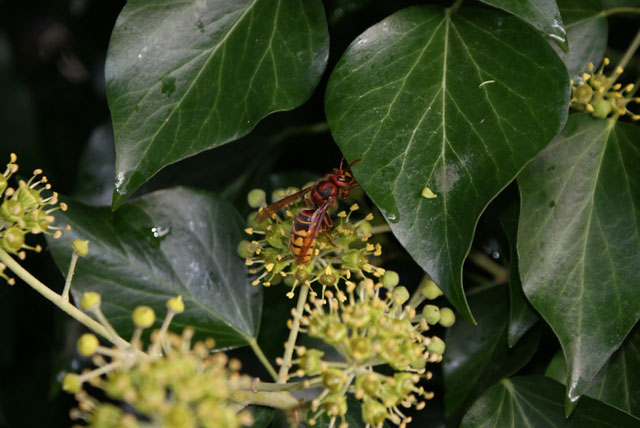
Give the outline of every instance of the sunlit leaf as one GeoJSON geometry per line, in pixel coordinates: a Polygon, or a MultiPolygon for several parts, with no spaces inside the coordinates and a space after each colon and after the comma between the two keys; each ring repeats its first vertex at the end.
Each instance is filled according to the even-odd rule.
{"type": "Polygon", "coordinates": [[[471,318],[461,285],[461,268],[472,241],[477,220],[488,203],[557,133],[565,119],[568,99],[568,78],[564,66],[542,36],[517,18],[497,10],[464,7],[455,12],[435,6],[417,6],[399,11],[367,30],[353,41],[333,71],[328,85],[325,105],[327,117],[334,137],[348,159],[364,158],[354,168],[355,177],[390,222],[392,231],[411,255],[431,276],[461,313],[471,318]],[[436,194],[435,198],[421,197],[425,188],[436,194]]]}

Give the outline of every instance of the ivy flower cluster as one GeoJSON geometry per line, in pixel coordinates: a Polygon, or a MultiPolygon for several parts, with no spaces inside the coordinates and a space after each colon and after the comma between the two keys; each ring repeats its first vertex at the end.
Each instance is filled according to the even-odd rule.
{"type": "MultiPolygon", "coordinates": [[[[173,316],[184,311],[183,299],[179,296],[166,301],[167,313],[161,328],[151,333],[151,342],[146,351],[142,351],[141,338],[143,330],[152,326],[156,319],[152,307],[140,306],[133,311],[132,318],[136,327],[129,347],[117,346],[109,348],[100,345],[96,336],[90,333],[82,335],[77,343],[77,350],[81,355],[90,356],[97,368],[77,374],[71,373],[64,376],[62,383],[64,390],[75,395],[79,405],[71,411],[71,418],[85,422],[88,427],[113,428],[131,428],[143,426],[160,426],[168,428],[236,428],[253,423],[249,411],[236,411],[243,407],[231,402],[235,386],[251,384],[251,379],[239,374],[240,362],[236,360],[229,360],[224,353],[211,353],[214,343],[213,339],[192,344],[194,329],[186,328],[180,336],[167,331],[173,316]],[[102,402],[92,396],[83,388],[86,384],[101,390],[109,400],[102,402]],[[129,406],[117,406],[114,402],[124,402],[129,406]]],[[[80,306],[95,317],[111,334],[117,335],[100,310],[100,295],[89,291],[82,296],[80,306]]]]}
{"type": "MultiPolygon", "coordinates": [[[[27,256],[25,250],[41,251],[41,245],[31,246],[26,244],[25,239],[26,235],[43,233],[50,234],[56,239],[62,235],[62,228],[51,225],[55,219],[51,214],[55,209],[67,210],[67,205],[59,202],[57,193],[53,192],[48,196],[43,196],[44,191],[49,191],[51,187],[46,176],[42,176],[42,170],[36,169],[29,181],[19,180],[17,187],[10,187],[10,179],[18,172],[17,156],[12,153],[5,170],[0,176],[0,196],[2,200],[0,207],[0,247],[9,253],[16,255],[22,260],[27,256]]],[[[15,283],[14,279],[7,276],[4,272],[6,266],[0,263],[0,277],[4,278],[11,286],[15,283]]],[[[69,225],[65,228],[69,231],[69,225]]]]}
{"type": "MultiPolygon", "coordinates": [[[[282,282],[293,289],[286,295],[293,299],[295,288],[302,284],[308,285],[321,284],[323,290],[327,287],[337,287],[340,280],[347,281],[354,277],[362,277],[366,274],[371,274],[378,278],[385,274],[385,270],[371,264],[370,258],[380,256],[382,252],[381,245],[367,242],[371,236],[373,215],[369,214],[357,221],[352,218],[359,209],[358,204],[352,204],[349,209],[338,212],[334,226],[318,234],[314,258],[308,265],[297,265],[289,244],[293,219],[303,207],[302,199],[288,205],[283,214],[274,214],[264,222],[257,223],[255,219],[258,211],[251,213],[248,218],[249,227],[244,231],[251,236],[251,240],[243,240],[238,246],[238,252],[245,260],[255,278],[252,282],[253,286],[262,285],[268,287],[282,282]]],[[[248,199],[251,207],[257,208],[266,206],[266,195],[262,189],[255,189],[249,193],[248,199]]],[[[296,188],[274,190],[272,203],[299,191],[296,188]]]]}
{"type": "Polygon", "coordinates": [[[442,293],[433,282],[429,281],[420,288],[418,298],[409,302],[409,292],[402,286],[385,287],[382,282],[375,283],[371,278],[366,278],[357,285],[351,281],[347,282],[346,292],[340,291],[334,293],[327,291],[324,299],[312,298],[305,306],[305,313],[301,322],[309,336],[318,338],[337,350],[341,357],[341,361],[323,361],[324,352],[318,349],[296,348],[298,369],[294,375],[311,377],[306,382],[320,384],[324,391],[312,401],[312,415],[308,421],[311,426],[324,412],[334,421],[341,418],[341,426],[347,426],[344,420],[347,410],[346,393],[352,393],[354,397],[362,402],[362,418],[368,427],[381,427],[386,419],[404,428],[412,419],[404,414],[400,407],[422,409],[433,396],[433,392],[427,391],[419,384],[421,380],[431,378],[432,374],[427,368],[427,363],[439,363],[446,346],[440,337],[425,335],[431,325],[439,323],[447,328],[454,323],[455,317],[452,310],[427,304],[419,315],[416,308],[425,298],[437,298],[442,293]],[[381,374],[373,369],[382,365],[388,365],[393,371],[392,375],[381,374]]]}
{"type": "Polygon", "coordinates": [[[633,97],[634,89],[634,84],[628,84],[623,86],[621,83],[616,83],[617,78],[623,73],[623,69],[619,66],[609,75],[604,74],[605,67],[611,63],[606,56],[598,70],[594,72],[594,65],[589,62],[588,69],[589,73],[583,73],[577,85],[572,79],[571,84],[572,92],[571,107],[575,109],[591,113],[594,117],[601,118],[605,118],[611,116],[616,117],[628,115],[635,121],[640,119],[640,115],[634,113],[627,108],[628,104],[632,102],[640,103],[640,97],[633,97]]]}

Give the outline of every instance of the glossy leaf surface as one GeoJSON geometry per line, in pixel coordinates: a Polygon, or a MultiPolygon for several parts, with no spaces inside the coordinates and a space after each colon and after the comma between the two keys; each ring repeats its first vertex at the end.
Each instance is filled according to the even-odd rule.
{"type": "Polygon", "coordinates": [[[504,10],[517,16],[545,34],[549,37],[566,51],[567,49],[567,40],[566,33],[558,7],[556,0],[481,0],[482,2],[504,10]]]}
{"type": "Polygon", "coordinates": [[[210,193],[183,188],[174,188],[152,193],[128,202],[115,212],[108,207],[91,207],[70,201],[68,212],[56,214],[57,222],[72,225],[72,230],[63,234],[62,238],[48,241],[56,262],[66,275],[71,254],[71,243],[73,239],[90,240],[89,255],[79,260],[75,272],[72,289],[76,297],[83,291],[98,291],[102,296],[102,310],[117,330],[127,339],[132,331],[131,312],[137,305],[148,305],[155,309],[158,327],[166,311],[166,299],[181,294],[185,303],[185,312],[177,316],[171,326],[179,330],[190,325],[203,335],[214,337],[218,346],[231,346],[242,345],[257,335],[262,300],[261,289],[250,286],[243,260],[236,253],[237,244],[243,237],[243,221],[230,203],[210,193]]]}
{"type": "Polygon", "coordinates": [[[593,399],[584,398],[570,418],[565,418],[562,403],[563,390],[562,385],[551,379],[535,376],[506,379],[497,384],[485,393],[472,407],[466,415],[460,428],[487,428],[491,427],[510,428],[532,427],[541,428],[629,428],[638,427],[640,420],[624,413],[619,410],[593,399]]]}
{"type": "MultiPolygon", "coordinates": [[[[636,417],[640,417],[640,328],[635,327],[625,340],[622,346],[616,351],[598,374],[586,391],[585,395],[609,404],[636,417]]],[[[566,366],[562,352],[557,352],[545,375],[563,383],[566,377],[566,366]]]]}
{"type": "Polygon", "coordinates": [[[601,62],[607,45],[608,27],[607,18],[603,15],[600,0],[558,0],[558,5],[564,21],[570,49],[566,53],[558,50],[558,54],[566,64],[571,79],[577,79],[582,73],[587,71],[588,62],[592,62],[596,66],[601,62]]]}
{"type": "Polygon", "coordinates": [[[511,304],[508,332],[508,341],[509,347],[513,347],[524,334],[535,324],[538,319],[537,315],[526,298],[523,291],[520,276],[517,249],[517,235],[520,199],[518,190],[515,190],[515,197],[502,207],[498,214],[498,219],[504,230],[508,239],[510,248],[509,279],[510,300],[511,304]]]}
{"type": "Polygon", "coordinates": [[[540,156],[530,163],[518,178],[522,200],[518,237],[518,248],[523,289],[529,300],[558,336],[568,363],[567,387],[569,399],[575,400],[582,394],[640,317],[640,272],[637,268],[640,264],[640,191],[640,154],[637,143],[640,139],[640,128],[631,124],[595,119],[585,114],[571,115],[562,133],[540,156]]]}
{"type": "Polygon", "coordinates": [[[568,80],[564,66],[542,36],[517,18],[500,11],[475,8],[461,8],[454,13],[436,6],[418,6],[399,11],[365,31],[350,46],[333,71],[328,85],[325,105],[327,117],[335,139],[348,159],[364,158],[352,168],[358,181],[390,222],[392,231],[412,256],[431,276],[461,313],[471,318],[461,285],[461,267],[469,249],[478,218],[490,200],[515,176],[525,163],[535,156],[561,128],[567,110],[568,80]],[[420,197],[425,186],[435,193],[435,198],[420,197]]]}
{"type": "Polygon", "coordinates": [[[539,331],[531,332],[515,348],[509,348],[508,343],[509,311],[509,293],[506,285],[499,285],[470,296],[469,302],[478,323],[477,327],[465,320],[460,320],[448,329],[445,341],[447,348],[444,356],[443,367],[445,394],[445,419],[448,426],[458,426],[465,412],[484,391],[501,379],[515,373],[529,361],[537,349],[540,337],[539,331]]]}
{"type": "Polygon", "coordinates": [[[164,166],[207,149],[232,141],[246,134],[268,113],[297,107],[309,97],[318,82],[325,67],[328,54],[328,37],[324,12],[320,1],[312,0],[283,1],[259,0],[233,0],[175,1],[132,0],[127,3],[117,21],[111,38],[106,65],[107,94],[113,120],[117,154],[116,181],[113,203],[116,207],[136,189],[164,166]]]}

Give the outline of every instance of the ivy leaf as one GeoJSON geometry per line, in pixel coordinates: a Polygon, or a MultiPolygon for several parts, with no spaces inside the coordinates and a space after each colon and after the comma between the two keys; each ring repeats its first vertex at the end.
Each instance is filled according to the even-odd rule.
{"type": "Polygon", "coordinates": [[[90,207],[70,200],[68,212],[57,212],[56,219],[58,223],[72,225],[72,230],[63,234],[62,238],[48,241],[55,260],[62,272],[67,272],[71,254],[71,242],[76,239],[89,240],[89,256],[79,259],[73,279],[72,289],[76,298],[84,291],[96,291],[102,295],[102,310],[118,331],[127,339],[133,330],[130,313],[138,305],[149,305],[156,311],[158,327],[166,311],[165,304],[167,299],[181,294],[185,302],[185,312],[177,316],[171,326],[180,329],[190,325],[203,335],[214,337],[219,347],[243,345],[253,341],[257,334],[261,308],[262,295],[260,289],[250,286],[243,260],[236,253],[237,244],[243,237],[243,221],[230,203],[210,193],[184,188],[174,188],[149,194],[125,204],[115,213],[108,207],[90,207]]]}
{"type": "Polygon", "coordinates": [[[357,180],[390,222],[392,231],[409,253],[434,280],[457,309],[468,318],[472,318],[464,296],[461,279],[462,265],[469,250],[478,218],[491,199],[514,178],[521,168],[547,144],[559,130],[565,118],[569,93],[567,71],[544,38],[519,19],[500,11],[480,8],[461,8],[454,12],[435,6],[418,6],[399,11],[370,28],[354,40],[333,71],[328,84],[325,107],[328,121],[335,139],[348,159],[364,158],[353,167],[357,180]],[[437,197],[425,198],[420,195],[430,189],[437,197]]]}
{"type": "MultiPolygon", "coordinates": [[[[606,403],[636,417],[640,417],[640,328],[635,327],[618,350],[612,356],[595,378],[587,390],[585,395],[606,403]]],[[[550,364],[545,375],[563,383],[566,376],[566,366],[562,352],[558,352],[550,364]]]]}
{"type": "Polygon", "coordinates": [[[639,230],[640,182],[640,152],[636,144],[640,139],[640,128],[631,124],[593,118],[586,114],[571,115],[563,132],[540,156],[530,163],[518,178],[522,200],[518,237],[518,250],[524,292],[532,304],[552,328],[559,339],[568,363],[567,383],[569,400],[574,404],[640,317],[640,292],[637,286],[640,282],[640,234],[639,230]]]}
{"type": "Polygon", "coordinates": [[[110,42],[105,69],[108,99],[113,120],[117,154],[116,169],[116,188],[113,195],[113,206],[117,207],[136,189],[164,166],[200,152],[232,141],[246,134],[264,117],[272,112],[296,108],[311,95],[325,67],[328,54],[328,36],[322,2],[315,0],[279,1],[265,0],[228,0],[176,1],[131,0],[126,4],[117,21],[110,42]]]}
{"type": "Polygon", "coordinates": [[[271,422],[273,418],[274,414],[274,409],[266,407],[260,406],[250,406],[249,408],[252,414],[253,418],[253,423],[247,428],[264,428],[268,426],[271,422]]]}
{"type": "Polygon", "coordinates": [[[538,319],[537,315],[527,300],[522,288],[518,264],[517,243],[517,234],[520,200],[520,196],[516,187],[515,190],[515,197],[509,200],[501,209],[498,214],[498,219],[506,234],[510,247],[509,278],[509,284],[511,307],[508,331],[508,341],[509,347],[513,347],[526,332],[535,324],[538,319]]]}
{"type": "Polygon", "coordinates": [[[462,422],[461,428],[479,428],[490,427],[513,428],[527,427],[544,428],[631,428],[636,427],[640,424],[640,420],[624,413],[619,410],[593,399],[584,398],[574,413],[570,418],[565,418],[562,405],[563,387],[553,380],[539,376],[529,376],[504,379],[486,392],[472,407],[466,415],[462,422]]]}
{"type": "Polygon", "coordinates": [[[477,327],[463,319],[447,330],[446,339],[447,349],[444,356],[443,368],[445,391],[445,419],[447,426],[458,426],[465,412],[475,400],[488,388],[504,377],[511,375],[524,366],[536,352],[540,337],[539,329],[528,335],[514,348],[508,347],[509,303],[508,290],[506,286],[496,286],[469,296],[469,302],[478,322],[477,327]]]}
{"type": "Polygon", "coordinates": [[[608,25],[600,0],[558,0],[558,5],[565,24],[569,46],[568,52],[556,51],[565,63],[571,78],[577,80],[582,73],[587,71],[587,67],[590,61],[596,66],[601,62],[607,45],[608,25]]]}
{"type": "Polygon", "coordinates": [[[498,8],[506,11],[520,18],[548,36],[566,52],[568,47],[566,31],[563,25],[562,18],[557,4],[555,0],[522,0],[518,1],[508,0],[480,0],[481,2],[498,8]]]}

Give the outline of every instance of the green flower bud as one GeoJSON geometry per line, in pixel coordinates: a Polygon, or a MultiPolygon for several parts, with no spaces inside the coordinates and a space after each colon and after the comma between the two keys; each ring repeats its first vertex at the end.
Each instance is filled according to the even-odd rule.
{"type": "Polygon", "coordinates": [[[112,404],[104,403],[100,403],[92,412],[89,418],[90,426],[96,428],[120,428],[119,421],[122,414],[122,410],[112,404]]]}
{"type": "Polygon", "coordinates": [[[77,349],[80,354],[84,356],[90,356],[94,354],[99,344],[98,338],[93,334],[89,333],[85,333],[78,339],[77,344],[77,349]]]}
{"type": "Polygon", "coordinates": [[[83,310],[89,310],[100,306],[101,302],[101,297],[99,293],[93,292],[84,292],[82,296],[80,301],[80,305],[83,310]]]}
{"type": "Polygon", "coordinates": [[[372,229],[372,225],[367,221],[363,221],[358,225],[357,232],[359,236],[363,236],[371,234],[372,229]]]}
{"type": "Polygon", "coordinates": [[[39,204],[41,199],[40,196],[40,192],[34,189],[26,187],[20,187],[17,192],[17,197],[20,202],[23,206],[27,210],[35,208],[39,204]]]}
{"type": "Polygon", "coordinates": [[[411,393],[415,388],[415,383],[419,382],[419,377],[414,374],[406,372],[401,372],[394,375],[396,381],[395,385],[395,389],[400,397],[405,397],[411,393]]]}
{"type": "Polygon", "coordinates": [[[592,104],[593,108],[592,116],[599,118],[606,118],[609,113],[610,113],[612,109],[612,104],[608,101],[603,99],[599,99],[592,104]]]}
{"type": "Polygon", "coordinates": [[[349,268],[356,269],[358,268],[360,261],[360,253],[358,250],[354,249],[350,249],[343,254],[341,258],[342,260],[349,268]]]}
{"type": "Polygon", "coordinates": [[[440,321],[441,315],[440,310],[437,306],[433,305],[425,305],[422,312],[422,316],[428,324],[435,324],[440,321]]]}
{"type": "Polygon", "coordinates": [[[21,249],[24,244],[25,240],[25,235],[23,231],[17,227],[13,226],[5,230],[3,234],[2,239],[0,242],[1,246],[7,251],[11,253],[17,253],[21,249]]]}
{"type": "Polygon", "coordinates": [[[181,313],[183,312],[185,308],[183,300],[181,295],[177,295],[179,296],[167,300],[166,304],[167,308],[175,313],[181,313]]]}
{"type": "Polygon", "coordinates": [[[298,366],[304,371],[306,376],[314,376],[320,374],[322,370],[322,357],[324,356],[324,352],[314,349],[308,349],[301,357],[300,355],[298,366]]]}
{"type": "Polygon", "coordinates": [[[150,327],[155,321],[155,315],[154,311],[151,307],[142,305],[135,308],[132,314],[132,318],[134,323],[137,327],[146,328],[150,327]]]}
{"type": "Polygon", "coordinates": [[[287,248],[289,240],[289,234],[284,233],[283,226],[277,225],[267,232],[265,237],[268,243],[273,247],[279,249],[283,249],[287,248]]]}
{"type": "Polygon", "coordinates": [[[345,378],[344,374],[341,370],[333,368],[325,371],[322,376],[322,383],[325,388],[331,391],[335,392],[340,390],[344,386],[345,378]]]}
{"type": "Polygon", "coordinates": [[[426,280],[423,284],[420,290],[425,297],[430,300],[434,300],[435,299],[443,294],[437,285],[431,280],[426,280]]]}
{"type": "Polygon", "coordinates": [[[241,257],[246,259],[247,258],[252,256],[252,252],[250,250],[251,246],[250,242],[246,240],[241,240],[237,247],[237,254],[241,257]]]}
{"type": "Polygon", "coordinates": [[[81,390],[81,383],[78,376],[72,373],[64,375],[62,382],[62,390],[68,393],[73,394],[81,390]]]}
{"type": "Polygon", "coordinates": [[[373,399],[365,399],[362,406],[362,418],[365,423],[374,426],[378,426],[382,425],[385,420],[388,416],[386,407],[379,402],[373,399]]]}
{"type": "MultiPolygon", "coordinates": [[[[382,282],[383,286],[390,289],[397,286],[399,282],[399,276],[395,271],[387,270],[383,275],[381,279],[381,284],[382,282]]],[[[394,291],[394,298],[395,296],[395,289],[394,291]]],[[[400,303],[401,304],[405,302],[400,303]]]]}
{"type": "Polygon", "coordinates": [[[247,218],[247,225],[257,231],[265,231],[269,223],[266,221],[261,222],[257,222],[256,217],[258,213],[257,211],[250,213],[247,218]]]}
{"type": "Polygon", "coordinates": [[[358,361],[364,361],[372,357],[372,345],[370,339],[367,337],[355,337],[350,340],[350,349],[352,358],[358,361]]]}
{"type": "Polygon", "coordinates": [[[583,84],[573,89],[573,96],[576,100],[578,102],[586,104],[591,100],[593,93],[593,89],[587,84],[583,84]]]}
{"type": "Polygon", "coordinates": [[[456,319],[455,314],[450,308],[444,307],[440,309],[440,324],[445,327],[450,327],[454,324],[456,319]]]}
{"type": "MultiPolygon", "coordinates": [[[[121,400],[125,392],[131,388],[131,378],[129,374],[124,372],[119,371],[115,371],[109,373],[104,384],[102,388],[109,397],[113,399],[121,400]]],[[[145,398],[148,397],[148,394],[144,394],[145,398]]]]}
{"type": "Polygon", "coordinates": [[[26,215],[24,219],[26,223],[25,229],[29,230],[33,233],[39,233],[46,230],[53,221],[54,221],[54,217],[48,214],[43,210],[37,209],[30,212],[26,215]]]}
{"type": "Polygon", "coordinates": [[[179,403],[174,405],[165,416],[163,427],[168,428],[197,428],[197,421],[193,411],[184,403],[179,403]]]}
{"type": "Polygon", "coordinates": [[[427,347],[427,349],[430,353],[435,354],[441,355],[444,353],[445,349],[445,344],[443,340],[436,336],[431,337],[431,341],[427,347]]]}
{"type": "Polygon", "coordinates": [[[401,305],[408,301],[410,295],[408,291],[405,287],[401,286],[400,286],[393,289],[392,294],[394,302],[400,305],[401,305]]]}
{"type": "Polygon", "coordinates": [[[264,190],[258,188],[251,190],[248,194],[247,199],[248,203],[251,208],[257,208],[266,205],[266,194],[264,190]]]}
{"type": "Polygon", "coordinates": [[[368,324],[371,319],[371,310],[369,306],[363,303],[357,303],[354,307],[353,311],[350,316],[347,322],[348,326],[352,328],[358,328],[363,327],[368,324]]]}
{"type": "Polygon", "coordinates": [[[361,374],[357,376],[355,381],[356,391],[361,390],[365,395],[372,396],[376,396],[380,389],[381,383],[379,375],[372,373],[367,373],[365,374],[361,374]]]}
{"type": "Polygon", "coordinates": [[[89,249],[89,241],[77,240],[72,241],[72,247],[77,254],[82,257],[84,257],[88,255],[89,249]]]}
{"type": "Polygon", "coordinates": [[[9,199],[4,201],[0,207],[0,213],[2,217],[6,220],[10,222],[15,222],[19,221],[24,213],[24,208],[22,204],[17,200],[13,199],[9,199]]]}
{"type": "Polygon", "coordinates": [[[347,411],[347,405],[346,396],[339,393],[332,393],[323,399],[325,411],[330,417],[344,416],[347,411]]]}
{"type": "Polygon", "coordinates": [[[330,322],[325,328],[323,332],[323,339],[328,343],[332,345],[336,345],[342,342],[347,335],[347,327],[343,324],[338,321],[336,322],[330,322]]]}

